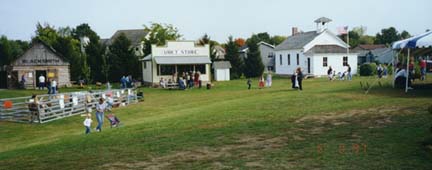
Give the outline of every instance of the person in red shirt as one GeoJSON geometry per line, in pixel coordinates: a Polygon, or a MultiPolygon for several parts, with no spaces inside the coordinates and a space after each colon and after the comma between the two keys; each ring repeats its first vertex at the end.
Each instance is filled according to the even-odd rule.
{"type": "Polygon", "coordinates": [[[421,79],[422,81],[425,80],[426,76],[426,62],[422,57],[420,60],[420,67],[421,79]]]}

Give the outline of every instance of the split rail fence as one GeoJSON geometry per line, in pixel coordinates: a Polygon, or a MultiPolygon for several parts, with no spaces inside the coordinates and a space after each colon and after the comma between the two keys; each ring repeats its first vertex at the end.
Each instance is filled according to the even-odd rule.
{"type": "Polygon", "coordinates": [[[100,98],[104,98],[106,102],[110,102],[114,106],[124,106],[138,102],[143,95],[135,89],[111,89],[113,90],[95,91],[85,91],[66,93],[51,95],[37,95],[35,100],[30,97],[24,97],[0,99],[0,121],[22,122],[39,123],[44,123],[68,117],[81,114],[93,112],[97,103],[100,98]]]}

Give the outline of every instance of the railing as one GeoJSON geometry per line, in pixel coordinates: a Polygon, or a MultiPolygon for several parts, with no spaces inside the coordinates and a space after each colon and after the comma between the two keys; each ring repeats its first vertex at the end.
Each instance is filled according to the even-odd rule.
{"type": "Polygon", "coordinates": [[[137,89],[111,89],[113,90],[95,91],[85,91],[66,93],[51,95],[38,95],[35,100],[30,97],[24,97],[0,99],[0,121],[24,122],[37,123],[44,123],[80,114],[91,112],[94,110],[99,98],[103,98],[113,106],[125,106],[133,103],[137,103],[142,94],[138,94],[137,89]]]}

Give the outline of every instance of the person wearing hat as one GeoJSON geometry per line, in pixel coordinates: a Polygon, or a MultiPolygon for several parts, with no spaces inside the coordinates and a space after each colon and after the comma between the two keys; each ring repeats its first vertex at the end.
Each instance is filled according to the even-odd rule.
{"type": "Polygon", "coordinates": [[[104,119],[104,113],[107,107],[107,105],[102,97],[98,100],[100,101],[96,104],[96,118],[98,122],[98,124],[96,128],[96,131],[100,132],[102,131],[102,127],[104,119]]]}
{"type": "Polygon", "coordinates": [[[92,120],[91,118],[91,114],[87,114],[86,117],[86,118],[83,123],[86,129],[85,134],[89,134],[90,132],[92,120]]]}

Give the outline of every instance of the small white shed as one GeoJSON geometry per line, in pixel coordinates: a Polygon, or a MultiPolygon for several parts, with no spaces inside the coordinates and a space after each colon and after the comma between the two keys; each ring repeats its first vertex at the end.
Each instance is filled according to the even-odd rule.
{"type": "Polygon", "coordinates": [[[215,77],[213,78],[217,81],[229,81],[230,79],[230,71],[231,65],[229,61],[216,61],[213,63],[214,75],[215,77]]]}

